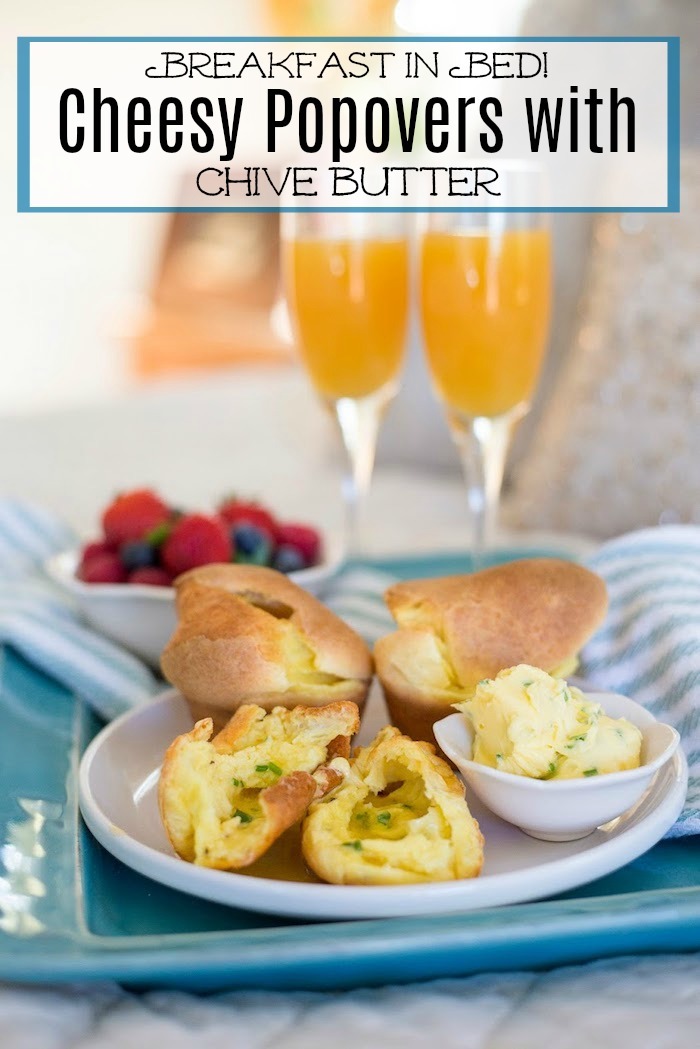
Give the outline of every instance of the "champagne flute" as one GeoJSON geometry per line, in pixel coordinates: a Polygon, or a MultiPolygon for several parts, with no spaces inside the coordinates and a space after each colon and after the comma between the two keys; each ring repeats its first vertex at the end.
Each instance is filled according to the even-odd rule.
{"type": "Polygon", "coordinates": [[[300,355],[315,388],[336,421],[346,454],[347,470],[342,486],[346,511],[346,556],[351,559],[361,554],[364,510],[372,477],[378,433],[386,408],[397,392],[406,341],[408,317],[409,244],[406,217],[400,214],[295,212],[282,215],[282,268],[290,317],[300,355]]]}
{"type": "MultiPolygon", "coordinates": [[[[420,245],[420,301],[426,357],[437,396],[443,402],[449,427],[461,457],[466,478],[473,525],[473,558],[478,566],[494,537],[507,455],[517,423],[527,414],[542,365],[549,324],[551,289],[551,245],[546,212],[465,211],[427,214],[420,245]]],[[[540,170],[522,164],[502,172],[504,206],[513,206],[518,200],[534,200],[532,180],[543,180],[540,170]]]]}

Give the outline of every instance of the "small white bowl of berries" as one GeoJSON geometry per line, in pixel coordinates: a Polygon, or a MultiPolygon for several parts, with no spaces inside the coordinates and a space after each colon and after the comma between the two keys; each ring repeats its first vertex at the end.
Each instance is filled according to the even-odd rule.
{"type": "Polygon", "coordinates": [[[208,563],[233,562],[268,566],[288,574],[297,584],[315,594],[339,567],[341,558],[324,551],[320,531],[307,524],[280,521],[262,503],[230,497],[220,502],[214,513],[186,512],[169,505],[152,489],[139,489],[118,495],[101,514],[102,535],[97,539],[49,558],[45,567],[50,577],[73,596],[84,618],[91,626],[157,668],[163,648],[175,628],[176,619],[173,580],[185,571],[208,563]]]}

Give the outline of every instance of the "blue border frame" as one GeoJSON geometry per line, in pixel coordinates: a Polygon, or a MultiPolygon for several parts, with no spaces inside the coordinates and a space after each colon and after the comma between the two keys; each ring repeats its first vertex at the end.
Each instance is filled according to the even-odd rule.
{"type": "Polygon", "coordinates": [[[30,48],[31,40],[27,38],[18,38],[17,45],[17,212],[28,212],[32,210],[30,203],[30,141],[29,124],[30,102],[30,48]]]}
{"type": "Polygon", "coordinates": [[[520,42],[524,43],[583,42],[662,42],[667,44],[667,203],[666,207],[594,208],[589,207],[513,208],[485,207],[479,210],[512,212],[581,213],[680,212],[680,38],[676,36],[593,36],[565,37],[557,36],[487,37],[337,36],[267,37],[263,36],[223,37],[209,36],[107,37],[37,36],[17,38],[17,212],[22,213],[66,212],[71,213],[182,213],[309,212],[450,212],[464,210],[458,206],[429,208],[407,207],[379,207],[371,209],[355,207],[304,208],[274,207],[33,207],[30,202],[30,47],[32,43],[95,43],[100,42],[189,43],[295,43],[313,41],[322,42],[367,43],[445,43],[449,42],[488,43],[520,42]]]}

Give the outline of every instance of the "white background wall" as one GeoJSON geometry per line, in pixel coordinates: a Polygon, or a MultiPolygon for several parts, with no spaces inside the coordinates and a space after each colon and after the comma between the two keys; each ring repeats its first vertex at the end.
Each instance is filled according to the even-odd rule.
{"type": "Polygon", "coordinates": [[[123,390],[127,381],[119,335],[128,329],[139,307],[139,295],[147,286],[159,245],[162,216],[107,214],[16,214],[16,138],[16,37],[20,35],[222,35],[252,32],[254,3],[238,0],[105,0],[0,0],[0,128],[4,145],[0,157],[0,414],[92,399],[123,390]]]}

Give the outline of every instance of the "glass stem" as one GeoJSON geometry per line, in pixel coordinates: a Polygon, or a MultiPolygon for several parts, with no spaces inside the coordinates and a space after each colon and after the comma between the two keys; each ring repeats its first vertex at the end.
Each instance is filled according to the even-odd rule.
{"type": "Polygon", "coordinates": [[[515,427],[527,410],[525,406],[518,406],[509,412],[497,417],[467,417],[452,415],[450,422],[453,435],[459,450],[467,483],[469,504],[472,518],[472,550],[475,569],[483,568],[486,551],[493,543],[498,523],[498,515],[505,465],[515,427]]]}
{"type": "Polygon", "coordinates": [[[345,510],[345,556],[350,560],[359,558],[364,551],[363,530],[367,499],[373,472],[379,428],[386,408],[393,395],[393,389],[384,389],[362,398],[340,398],[331,403],[341,436],[347,459],[347,469],[343,477],[342,488],[345,510]]]}

